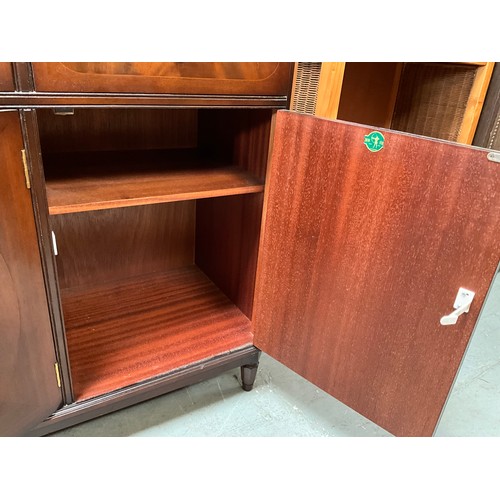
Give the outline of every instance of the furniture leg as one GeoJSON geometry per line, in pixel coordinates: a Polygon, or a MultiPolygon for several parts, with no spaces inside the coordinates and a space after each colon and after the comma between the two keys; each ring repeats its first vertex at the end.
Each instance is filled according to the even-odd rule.
{"type": "Polygon", "coordinates": [[[247,391],[251,391],[253,387],[255,380],[257,372],[258,367],[258,363],[250,364],[241,366],[241,370],[242,386],[243,390],[247,391]]]}

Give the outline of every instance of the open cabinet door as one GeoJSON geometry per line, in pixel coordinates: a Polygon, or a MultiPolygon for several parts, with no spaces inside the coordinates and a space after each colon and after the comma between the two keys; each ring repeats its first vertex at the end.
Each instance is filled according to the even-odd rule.
{"type": "Polygon", "coordinates": [[[26,184],[21,153],[23,144],[18,111],[0,112],[0,436],[21,436],[52,413],[62,402],[61,391],[58,387],[54,364],[56,360],[43,278],[31,197],[26,184]]]}
{"type": "Polygon", "coordinates": [[[396,436],[429,436],[434,432],[498,264],[500,249],[500,164],[489,160],[486,151],[447,142],[382,130],[383,137],[367,127],[278,111],[266,196],[266,211],[258,268],[254,317],[255,345],[316,385],[396,436]],[[452,313],[457,294],[461,286],[475,293],[469,312],[459,316],[456,324],[441,325],[441,318],[452,313]]]}

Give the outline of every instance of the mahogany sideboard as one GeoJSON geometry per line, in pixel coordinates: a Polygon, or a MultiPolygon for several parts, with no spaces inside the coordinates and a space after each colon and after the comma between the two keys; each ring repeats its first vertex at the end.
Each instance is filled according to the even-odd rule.
{"type": "Polygon", "coordinates": [[[0,63],[0,224],[0,435],[43,435],[214,376],[223,371],[241,367],[243,389],[251,390],[262,350],[396,436],[429,436],[434,432],[499,262],[500,165],[498,155],[485,149],[287,111],[292,84],[293,63],[0,63]],[[461,288],[475,293],[469,307],[455,301],[461,288]]]}

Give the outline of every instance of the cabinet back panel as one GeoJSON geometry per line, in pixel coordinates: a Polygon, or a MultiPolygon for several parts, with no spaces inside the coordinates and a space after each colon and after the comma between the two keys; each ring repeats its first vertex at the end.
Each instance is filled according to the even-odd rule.
{"type": "Polygon", "coordinates": [[[365,124],[378,127],[390,127],[403,63],[393,62],[382,63],[378,62],[362,62],[360,63],[346,63],[337,117],[341,120],[365,124]]]}
{"type": "Polygon", "coordinates": [[[52,226],[57,238],[58,253],[57,262],[60,285],[62,289],[84,286],[97,285],[150,273],[161,272],[193,264],[194,257],[195,201],[110,209],[52,216],[52,226]]]}
{"type": "Polygon", "coordinates": [[[200,148],[208,154],[220,159],[227,159],[257,176],[261,180],[265,179],[269,148],[273,110],[199,110],[199,140],[200,148]]]}
{"type": "Polygon", "coordinates": [[[263,197],[262,192],[250,195],[236,196],[197,200],[196,225],[197,238],[196,243],[196,263],[203,271],[239,308],[247,317],[251,318],[260,232],[260,224],[262,215],[263,197]]]}
{"type": "Polygon", "coordinates": [[[156,109],[75,109],[73,115],[55,115],[52,109],[42,109],[37,111],[41,145],[44,152],[95,151],[184,148],[194,148],[197,144],[197,111],[189,109],[164,110],[156,109]]]}

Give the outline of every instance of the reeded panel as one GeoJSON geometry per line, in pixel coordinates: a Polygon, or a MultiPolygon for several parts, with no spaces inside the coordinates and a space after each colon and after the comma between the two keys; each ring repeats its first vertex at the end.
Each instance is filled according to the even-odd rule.
{"type": "Polygon", "coordinates": [[[298,62],[296,72],[294,84],[294,91],[291,104],[290,109],[297,112],[314,115],[315,114],[322,63],[320,62],[298,62]]]}
{"type": "Polygon", "coordinates": [[[476,66],[460,64],[428,63],[405,63],[402,74],[391,128],[396,130],[453,141],[458,139],[477,70],[476,66]]]}

